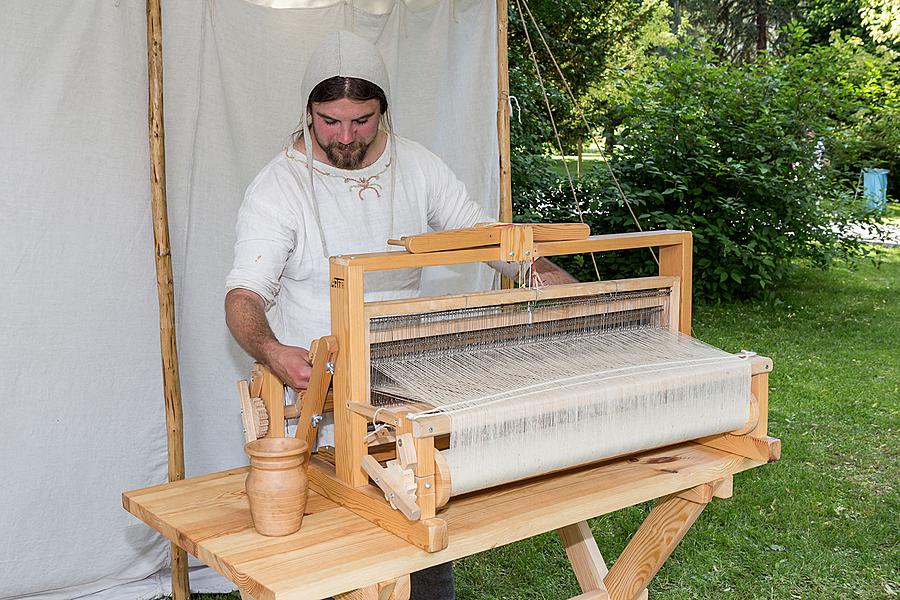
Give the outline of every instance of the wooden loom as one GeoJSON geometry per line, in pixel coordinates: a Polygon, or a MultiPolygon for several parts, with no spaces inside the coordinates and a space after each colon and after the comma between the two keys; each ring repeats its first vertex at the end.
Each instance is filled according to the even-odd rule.
{"type": "MultiPolygon", "coordinates": [[[[296,435],[314,439],[318,415],[330,407],[335,419],[335,449],[310,458],[310,488],[429,553],[445,549],[455,534],[443,516],[451,505],[449,474],[442,456],[450,430],[450,417],[442,415],[412,420],[410,406],[376,406],[371,403],[369,384],[372,338],[369,322],[380,317],[432,312],[479,306],[501,306],[538,297],[542,299],[627,292],[655,288],[667,293],[642,302],[659,302],[667,327],[689,334],[691,314],[691,233],[671,231],[585,237],[581,231],[550,226],[512,225],[427,234],[395,241],[408,251],[333,257],[331,263],[332,336],[318,340],[312,352],[313,374],[296,435]],[[498,260],[530,260],[538,257],[658,246],[660,274],[656,277],[438,297],[368,303],[364,302],[364,274],[373,271],[498,260]],[[390,425],[394,433],[370,432],[369,423],[376,421],[390,425]],[[334,370],[334,402],[326,402],[329,373],[334,370]]],[[[773,363],[765,357],[753,357],[749,419],[740,429],[695,439],[695,443],[747,459],[741,467],[716,473],[714,478],[662,498],[608,574],[586,523],[580,517],[559,531],[584,591],[598,598],[640,598],[644,589],[713,495],[729,497],[733,472],[775,460],[780,456],[780,441],[767,436],[767,379],[773,363]]],[[[276,378],[262,370],[252,381],[240,384],[249,439],[255,436],[251,397],[263,398],[270,421],[266,435],[284,435],[284,417],[299,416],[300,410],[282,404],[283,388],[276,378]]],[[[480,490],[465,496],[466,502],[485,502],[515,494],[538,494],[542,488],[551,489],[564,473],[551,473],[529,481],[527,485],[480,490]]],[[[560,496],[553,510],[576,515],[591,514],[582,496],[560,496]]],[[[483,517],[516,521],[517,515],[504,509],[501,501],[483,517]]],[[[656,482],[635,480],[634,487],[652,489],[656,482]]],[[[633,301],[620,300],[616,311],[634,308],[633,301]]],[[[604,468],[572,465],[580,469],[604,468]]]]}

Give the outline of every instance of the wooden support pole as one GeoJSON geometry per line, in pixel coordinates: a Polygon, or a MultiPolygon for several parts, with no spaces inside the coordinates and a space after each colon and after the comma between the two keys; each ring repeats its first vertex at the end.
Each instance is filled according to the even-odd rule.
{"type": "Polygon", "coordinates": [[[508,57],[508,5],[507,0],[497,0],[498,36],[498,99],[497,122],[500,171],[500,194],[499,221],[509,223],[513,220],[511,184],[510,147],[510,123],[508,57]]]}
{"type": "MultiPolygon", "coordinates": [[[[176,339],[173,277],[170,251],[166,193],[164,135],[161,13],[160,0],[147,0],[148,106],[149,137],[151,170],[151,199],[159,309],[161,354],[167,433],[169,481],[184,480],[183,421],[176,339]]],[[[174,600],[189,600],[189,588],[186,552],[173,543],[171,547],[172,591],[174,600]]]]}

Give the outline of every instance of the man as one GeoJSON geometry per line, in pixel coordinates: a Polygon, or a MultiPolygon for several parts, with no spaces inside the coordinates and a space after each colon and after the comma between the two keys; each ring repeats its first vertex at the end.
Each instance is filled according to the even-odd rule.
{"type": "MultiPolygon", "coordinates": [[[[300,91],[307,112],[291,146],[274,158],[250,184],[238,216],[234,266],[227,279],[226,322],[241,347],[295,390],[306,389],[310,373],[307,348],[312,340],[330,333],[329,255],[389,250],[386,240],[434,229],[460,229],[489,219],[468,196],[464,186],[441,160],[417,143],[393,135],[390,124],[390,91],[386,70],[375,46],[347,31],[329,35],[310,58],[300,91]]],[[[419,294],[420,270],[400,270],[371,273],[366,279],[368,301],[411,297],[419,294]]],[[[412,599],[444,600],[454,598],[451,564],[446,564],[412,575],[412,599]]],[[[326,424],[320,426],[319,445],[333,443],[333,428],[326,424]]]]}

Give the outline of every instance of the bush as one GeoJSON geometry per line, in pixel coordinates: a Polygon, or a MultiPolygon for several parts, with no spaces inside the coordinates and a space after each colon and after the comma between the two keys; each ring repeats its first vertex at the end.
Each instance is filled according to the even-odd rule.
{"type": "MultiPolygon", "coordinates": [[[[613,160],[614,170],[644,229],[684,229],[694,231],[694,295],[703,299],[728,301],[763,295],[783,276],[791,261],[802,257],[824,267],[837,257],[856,257],[864,251],[860,244],[839,234],[842,227],[867,218],[853,202],[853,191],[836,170],[822,162],[819,142],[825,137],[830,142],[835,127],[853,108],[839,84],[838,66],[822,58],[774,60],[737,67],[719,62],[711,53],[684,47],[662,63],[655,76],[631,91],[631,101],[625,108],[625,127],[619,139],[621,148],[613,160]]],[[[608,175],[599,169],[578,184],[585,219],[596,233],[636,230],[608,175]]],[[[559,184],[548,189],[516,188],[516,213],[524,220],[578,220],[570,194],[559,184]]],[[[605,276],[628,271],[646,273],[656,269],[648,252],[603,258],[601,269],[605,276]]],[[[577,258],[564,265],[585,278],[594,278],[591,262],[577,258]]]]}

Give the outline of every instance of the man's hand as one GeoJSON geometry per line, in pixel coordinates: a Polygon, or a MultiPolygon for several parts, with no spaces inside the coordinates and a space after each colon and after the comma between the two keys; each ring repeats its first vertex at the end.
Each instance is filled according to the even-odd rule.
{"type": "Polygon", "coordinates": [[[225,300],[226,322],[232,334],[241,347],[259,362],[265,365],[286,384],[297,390],[305,390],[308,386],[311,368],[307,349],[282,344],[276,339],[269,326],[265,313],[265,305],[262,297],[252,291],[240,288],[229,290],[225,300]]]}
{"type": "Polygon", "coordinates": [[[267,367],[286,384],[298,391],[307,389],[311,372],[308,350],[304,348],[277,344],[268,349],[264,361],[267,367]]]}
{"type": "Polygon", "coordinates": [[[579,281],[566,271],[553,263],[547,259],[542,257],[535,261],[532,276],[532,285],[554,285],[572,283],[576,283],[579,281]]]}

